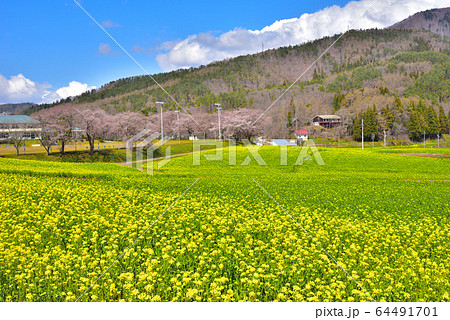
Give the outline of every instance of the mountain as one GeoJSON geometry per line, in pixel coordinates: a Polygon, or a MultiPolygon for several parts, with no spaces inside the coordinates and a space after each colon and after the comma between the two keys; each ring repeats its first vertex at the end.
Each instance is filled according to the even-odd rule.
{"type": "MultiPolygon", "coordinates": [[[[273,121],[269,134],[273,136],[286,136],[291,129],[288,124],[295,116],[303,127],[308,127],[315,114],[336,114],[341,116],[345,124],[350,124],[357,114],[374,106],[381,112],[399,105],[405,106],[423,99],[429,104],[442,105],[446,113],[450,107],[449,77],[450,71],[450,39],[426,30],[387,28],[389,29],[351,30],[342,35],[337,35],[295,46],[285,47],[212,63],[205,66],[152,75],[183,108],[198,108],[206,112],[214,112],[214,103],[221,103],[224,109],[249,108],[264,110],[273,105],[267,113],[273,121]]],[[[98,89],[85,93],[71,101],[66,100],[52,105],[37,105],[27,110],[28,114],[60,104],[74,104],[80,107],[100,107],[111,113],[131,111],[149,114],[157,112],[156,101],[166,101],[165,110],[175,110],[177,106],[154,82],[150,76],[138,76],[114,81],[98,89]]],[[[404,127],[407,117],[398,113],[395,117],[399,125],[404,127]]],[[[433,16],[440,20],[441,12],[432,11],[433,16]]]]}
{"type": "Polygon", "coordinates": [[[23,113],[24,112],[28,109],[35,105],[34,103],[18,103],[16,104],[0,104],[0,113],[15,114],[23,113]]]}
{"type": "Polygon", "coordinates": [[[433,9],[417,13],[402,21],[397,23],[390,27],[392,29],[412,29],[417,30],[424,29],[432,32],[450,37],[450,6],[449,8],[433,9]]]}

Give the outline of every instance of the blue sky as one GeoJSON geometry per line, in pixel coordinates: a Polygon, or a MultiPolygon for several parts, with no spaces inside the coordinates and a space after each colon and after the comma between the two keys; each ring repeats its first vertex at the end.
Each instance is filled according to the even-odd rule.
{"type": "MultiPolygon", "coordinates": [[[[343,7],[349,2],[336,0],[303,1],[295,0],[277,1],[246,0],[208,1],[204,0],[190,1],[174,0],[170,1],[94,0],[83,0],[79,3],[99,22],[104,24],[107,31],[151,73],[155,73],[192,65],[207,63],[215,59],[255,51],[239,42],[250,34],[258,45],[267,39],[269,48],[286,44],[271,40],[282,28],[276,27],[270,38],[254,33],[248,30],[261,30],[277,21],[300,17],[305,13],[314,13],[334,5],[343,7]],[[241,30],[236,35],[232,30],[241,30]]],[[[48,92],[46,99],[50,99],[58,88],[67,87],[71,81],[98,87],[110,81],[129,76],[143,74],[142,70],[128,57],[112,41],[72,0],[59,1],[41,0],[0,1],[0,103],[21,101],[27,98],[36,102],[41,102],[42,91],[48,92]],[[25,79],[31,81],[24,84],[31,94],[27,96],[26,90],[17,95],[12,93],[15,83],[21,84],[25,79]]],[[[300,42],[304,38],[286,37],[287,43],[300,42]]],[[[437,6],[441,0],[429,0],[427,6],[437,6]]],[[[337,30],[324,30],[323,34],[329,33],[337,30]]],[[[309,38],[323,35],[310,34],[309,38]]],[[[318,15],[316,20],[325,19],[318,15]]]]}

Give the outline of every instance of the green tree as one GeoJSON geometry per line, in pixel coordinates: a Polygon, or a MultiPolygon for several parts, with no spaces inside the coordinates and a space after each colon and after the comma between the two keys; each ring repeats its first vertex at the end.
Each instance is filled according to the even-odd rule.
{"type": "Polygon", "coordinates": [[[438,65],[430,72],[425,74],[421,75],[415,83],[409,86],[404,92],[404,96],[416,95],[421,97],[421,98],[430,100],[436,103],[446,102],[450,100],[450,62],[447,62],[444,66],[438,65]]]}
{"type": "Polygon", "coordinates": [[[333,96],[332,106],[335,111],[338,111],[341,107],[341,105],[346,96],[345,94],[339,93],[335,93],[334,98],[333,96]]]}
{"type": "Polygon", "coordinates": [[[421,99],[416,106],[414,103],[410,104],[410,108],[409,119],[407,126],[411,140],[420,140],[423,136],[424,132],[428,133],[429,131],[430,114],[430,110],[421,99]]]}
{"type": "Polygon", "coordinates": [[[448,133],[449,131],[449,126],[448,119],[446,115],[442,106],[443,105],[439,105],[439,113],[438,117],[439,121],[439,126],[440,132],[441,134],[448,133]]]}
{"type": "Polygon", "coordinates": [[[447,120],[448,118],[448,125],[447,126],[449,132],[450,130],[450,111],[449,109],[447,120]]]}
{"type": "Polygon", "coordinates": [[[388,107],[383,108],[381,112],[386,124],[386,127],[391,130],[396,119],[395,111],[396,110],[391,107],[387,106],[388,107]]]}
{"type": "Polygon", "coordinates": [[[435,138],[440,131],[438,115],[435,108],[432,106],[428,107],[427,120],[428,133],[430,136],[430,138],[435,138]]]}
{"type": "Polygon", "coordinates": [[[362,131],[361,124],[361,119],[360,115],[356,115],[355,119],[353,120],[352,131],[352,138],[356,141],[361,141],[361,136],[362,134],[361,129],[362,131]]]}
{"type": "Polygon", "coordinates": [[[401,97],[397,97],[394,102],[394,106],[395,110],[399,113],[403,113],[404,110],[403,105],[400,98],[401,97]]]}
{"type": "Polygon", "coordinates": [[[424,128],[420,114],[417,111],[413,110],[410,114],[409,120],[407,124],[408,132],[409,130],[409,135],[411,140],[419,140],[422,134],[423,134],[424,128]]]}
{"type": "Polygon", "coordinates": [[[375,105],[373,108],[369,108],[361,114],[357,115],[353,121],[352,132],[353,130],[352,138],[356,141],[361,141],[362,131],[362,119],[364,122],[364,139],[371,140],[372,134],[374,134],[376,140],[378,140],[378,114],[375,105]]]}
{"type": "Polygon", "coordinates": [[[376,109],[375,105],[373,108],[369,108],[363,113],[364,125],[364,135],[365,139],[371,140],[371,137],[373,133],[375,137],[375,140],[378,140],[378,114],[376,110],[376,109]]]}
{"type": "Polygon", "coordinates": [[[296,120],[294,121],[298,121],[299,120],[294,118],[295,115],[295,106],[292,96],[291,99],[289,106],[289,110],[287,116],[287,121],[286,126],[287,128],[291,128],[293,125],[294,119],[296,120]]]}

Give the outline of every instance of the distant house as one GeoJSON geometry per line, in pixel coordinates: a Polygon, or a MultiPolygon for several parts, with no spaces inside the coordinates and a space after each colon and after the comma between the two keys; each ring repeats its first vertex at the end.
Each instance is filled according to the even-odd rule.
{"type": "Polygon", "coordinates": [[[314,126],[320,126],[329,129],[334,128],[341,125],[342,124],[341,117],[336,115],[317,115],[313,118],[313,122],[312,120],[314,126]]]}
{"type": "Polygon", "coordinates": [[[307,130],[295,130],[295,138],[298,140],[303,141],[307,141],[309,139],[309,135],[307,130]]]}
{"type": "Polygon", "coordinates": [[[31,140],[40,138],[41,129],[41,125],[40,121],[24,115],[0,115],[0,140],[3,140],[19,136],[23,139],[31,140]]]}

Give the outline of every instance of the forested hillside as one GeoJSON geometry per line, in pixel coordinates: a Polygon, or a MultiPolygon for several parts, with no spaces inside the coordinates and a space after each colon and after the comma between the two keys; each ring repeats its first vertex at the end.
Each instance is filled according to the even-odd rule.
{"type": "Polygon", "coordinates": [[[440,9],[433,9],[417,13],[406,19],[393,25],[389,28],[398,29],[411,29],[418,30],[423,29],[439,34],[443,35],[450,36],[450,8],[444,8],[440,9]]]}
{"type": "MultiPolygon", "coordinates": [[[[337,114],[343,117],[346,128],[342,134],[352,135],[352,124],[355,117],[369,108],[374,108],[381,116],[385,109],[395,110],[394,120],[390,123],[390,134],[407,135],[410,109],[406,106],[421,103],[427,106],[433,105],[437,111],[441,105],[444,113],[448,114],[450,106],[450,54],[450,38],[424,30],[373,29],[362,31],[351,30],[341,36],[328,37],[298,46],[285,47],[260,53],[213,63],[207,66],[154,75],[155,79],[164,87],[183,108],[192,108],[212,113],[214,103],[221,103],[224,109],[251,108],[265,110],[301,75],[305,73],[295,84],[267,113],[273,119],[268,134],[274,136],[288,136],[293,129],[289,124],[293,118],[299,119],[300,126],[307,128],[314,114],[337,114]],[[335,40],[339,40],[320,59],[316,60],[335,40]],[[402,108],[394,108],[401,103],[402,108]]],[[[166,110],[174,110],[178,107],[153,81],[149,76],[137,76],[112,82],[99,89],[85,93],[72,101],[68,99],[61,102],[83,106],[99,107],[113,114],[126,111],[142,112],[147,115],[157,112],[156,101],[166,101],[166,110]]],[[[54,105],[40,105],[26,110],[29,114],[54,105]]]]}
{"type": "Polygon", "coordinates": [[[8,104],[0,104],[0,113],[15,114],[24,112],[27,109],[35,105],[34,103],[19,103],[15,104],[12,103],[8,104]]]}

